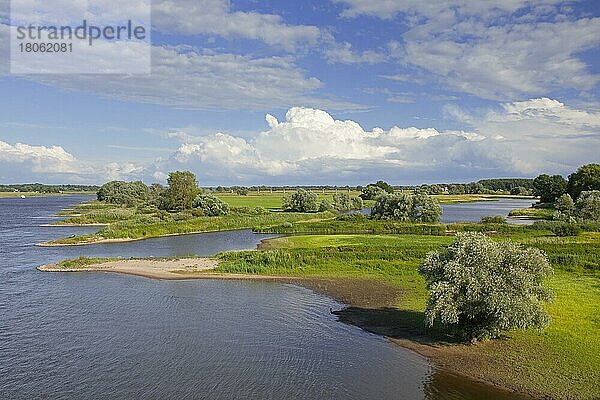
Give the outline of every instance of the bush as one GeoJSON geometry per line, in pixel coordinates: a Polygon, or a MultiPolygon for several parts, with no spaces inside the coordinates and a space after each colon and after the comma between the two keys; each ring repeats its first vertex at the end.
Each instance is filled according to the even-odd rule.
{"type": "Polygon", "coordinates": [[[498,337],[503,331],[515,328],[524,329],[528,327],[542,328],[548,325],[549,319],[540,302],[551,301],[551,292],[542,286],[543,280],[553,272],[545,253],[538,249],[524,249],[512,242],[495,242],[480,233],[458,233],[454,243],[443,251],[429,253],[418,271],[425,278],[430,295],[427,305],[426,322],[429,327],[438,326],[463,338],[472,340],[498,337]]]}
{"type": "Polygon", "coordinates": [[[347,193],[337,193],[333,194],[333,206],[336,210],[341,211],[346,211],[351,209],[351,199],[349,194],[347,193]]]}
{"type": "Polygon", "coordinates": [[[490,224],[494,223],[501,224],[506,223],[506,219],[502,216],[498,215],[496,216],[485,216],[481,218],[481,223],[486,224],[490,224]]]}
{"type": "Polygon", "coordinates": [[[197,195],[193,202],[192,206],[196,209],[200,209],[207,216],[218,216],[225,215],[229,212],[229,208],[228,204],[217,198],[205,193],[197,195]]]}
{"type": "Polygon", "coordinates": [[[402,221],[437,222],[441,219],[442,209],[435,199],[424,194],[395,194],[380,196],[377,201],[371,212],[372,217],[378,219],[394,219],[402,221]]]}
{"type": "Polygon", "coordinates": [[[318,198],[316,194],[303,189],[299,189],[298,191],[288,196],[284,196],[282,199],[283,208],[286,210],[296,212],[314,212],[318,210],[317,198],[318,198]]]}
{"type": "Polygon", "coordinates": [[[581,228],[575,224],[569,223],[561,223],[552,225],[551,230],[556,236],[564,237],[569,236],[578,236],[581,232],[581,228]]]}
{"type": "Polygon", "coordinates": [[[97,193],[97,199],[108,203],[131,206],[148,201],[150,190],[143,182],[139,181],[134,182],[112,181],[101,186],[97,193]]]}
{"type": "Polygon", "coordinates": [[[585,221],[600,221],[600,191],[595,190],[593,191],[583,191],[579,196],[575,205],[575,214],[578,219],[585,221]]]}
{"type": "Polygon", "coordinates": [[[334,210],[334,208],[332,204],[326,199],[323,199],[320,204],[319,207],[318,211],[321,212],[330,211],[334,210]]]}
{"type": "Polygon", "coordinates": [[[569,194],[562,194],[556,201],[554,205],[556,210],[553,214],[552,219],[560,221],[569,222],[575,222],[574,213],[574,202],[569,194]]]}

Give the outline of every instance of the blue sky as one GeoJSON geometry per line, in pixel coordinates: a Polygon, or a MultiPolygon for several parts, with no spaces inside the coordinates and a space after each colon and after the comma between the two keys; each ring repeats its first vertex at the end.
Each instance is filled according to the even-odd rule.
{"type": "Polygon", "coordinates": [[[162,182],[169,171],[185,168],[196,172],[202,185],[263,184],[362,184],[383,178],[395,184],[476,180],[489,177],[532,177],[542,172],[568,174],[582,164],[600,161],[600,107],[598,85],[600,78],[600,6],[597,1],[512,0],[476,2],[463,0],[438,1],[340,0],[299,1],[154,0],[152,7],[152,76],[96,75],[11,75],[8,66],[8,1],[1,0],[0,9],[0,73],[0,182],[101,183],[111,179],[138,179],[162,182]]]}

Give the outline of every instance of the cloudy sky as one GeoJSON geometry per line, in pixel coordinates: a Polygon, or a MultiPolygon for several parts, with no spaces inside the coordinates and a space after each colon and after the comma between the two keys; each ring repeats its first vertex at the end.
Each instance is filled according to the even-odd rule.
{"type": "MultiPolygon", "coordinates": [[[[37,74],[16,76],[9,71],[9,0],[0,0],[0,182],[101,183],[113,179],[141,179],[147,182],[163,181],[170,170],[194,170],[202,185],[265,184],[364,184],[381,178],[396,184],[468,181],[491,177],[531,177],[543,172],[567,175],[583,163],[600,162],[600,5],[599,1],[455,0],[305,0],[301,1],[247,0],[154,0],[152,4],[152,74],[148,75],[37,74]]],[[[104,0],[58,0],[54,11],[95,5],[95,11],[104,16],[115,12],[115,3],[104,0]]],[[[124,13],[135,12],[136,0],[130,0],[124,13]]],[[[104,62],[119,62],[118,57],[107,53],[104,62]]]]}

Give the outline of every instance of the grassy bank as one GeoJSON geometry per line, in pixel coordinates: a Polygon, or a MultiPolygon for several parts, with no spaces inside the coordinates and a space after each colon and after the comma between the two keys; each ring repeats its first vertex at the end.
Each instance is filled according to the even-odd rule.
{"type": "MultiPolygon", "coordinates": [[[[93,243],[106,240],[121,240],[149,238],[170,235],[217,231],[243,229],[265,229],[270,226],[285,224],[290,224],[297,221],[319,220],[333,218],[334,214],[328,212],[322,213],[292,213],[278,212],[276,213],[256,214],[234,213],[225,216],[213,217],[191,217],[187,219],[163,221],[152,215],[136,215],[132,218],[118,221],[114,221],[93,235],[82,235],[55,240],[47,243],[51,245],[63,245],[93,243]]],[[[85,214],[82,216],[69,219],[69,223],[80,220],[90,214],[85,214]]]]}
{"type": "Polygon", "coordinates": [[[600,339],[600,288],[599,284],[600,236],[595,233],[588,233],[580,237],[567,238],[514,236],[513,240],[546,250],[557,273],[546,284],[554,290],[556,300],[547,307],[553,322],[543,333],[532,330],[510,332],[505,338],[476,345],[446,344],[449,339],[424,329],[423,320],[427,295],[423,281],[416,270],[427,252],[448,244],[452,238],[442,236],[404,235],[347,235],[325,236],[318,235],[286,237],[268,241],[264,251],[227,253],[220,255],[221,264],[216,271],[249,274],[364,279],[380,281],[397,288],[400,295],[383,308],[351,307],[340,315],[340,319],[374,332],[384,334],[429,356],[439,364],[459,373],[518,390],[559,398],[598,398],[600,389],[596,384],[600,378],[600,356],[596,344],[600,339]],[[568,254],[569,262],[563,260],[568,254]]]}

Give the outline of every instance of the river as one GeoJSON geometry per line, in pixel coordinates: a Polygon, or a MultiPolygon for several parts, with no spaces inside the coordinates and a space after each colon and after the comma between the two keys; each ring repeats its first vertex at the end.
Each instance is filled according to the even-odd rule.
{"type": "Polygon", "coordinates": [[[329,314],[329,308],[339,309],[344,306],[329,298],[297,286],[271,282],[229,281],[164,281],[107,273],[42,273],[34,269],[37,265],[79,256],[140,256],[211,255],[221,251],[254,248],[265,236],[242,231],[168,237],[127,243],[95,245],[79,247],[35,247],[34,244],[67,235],[91,232],[96,228],[39,227],[56,219],[50,215],[87,198],[80,196],[0,199],[0,399],[168,399],[481,399],[513,399],[517,396],[436,370],[421,356],[392,344],[383,338],[337,321],[337,316],[329,314]]]}

